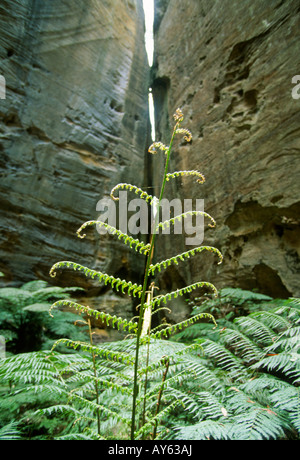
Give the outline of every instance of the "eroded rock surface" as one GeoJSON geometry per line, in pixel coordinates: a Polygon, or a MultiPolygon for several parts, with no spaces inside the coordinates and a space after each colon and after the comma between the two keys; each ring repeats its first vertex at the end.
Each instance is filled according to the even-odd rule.
{"type": "MultiPolygon", "coordinates": [[[[79,0],[75,2],[56,0],[46,2],[23,0],[16,2],[3,0],[0,7],[0,73],[6,78],[6,100],[0,100],[0,164],[1,172],[0,193],[0,242],[1,254],[0,269],[5,275],[5,282],[23,282],[35,278],[49,279],[49,270],[54,263],[61,260],[71,260],[121,277],[138,278],[142,265],[137,255],[133,255],[118,240],[114,241],[108,236],[101,237],[92,229],[84,240],[77,239],[76,231],[84,221],[98,218],[97,201],[108,195],[115,184],[124,181],[142,185],[148,116],[147,112],[148,70],[144,41],[144,19],[141,0],[118,1],[108,0],[99,2],[79,0]]],[[[63,275],[57,282],[72,283],[72,277],[63,275]]],[[[83,277],[79,284],[85,286],[83,277]]]]}
{"type": "MultiPolygon", "coordinates": [[[[187,178],[171,186],[170,196],[205,199],[205,210],[217,220],[217,229],[205,232],[204,243],[216,246],[223,252],[225,262],[220,266],[203,254],[195,257],[187,267],[185,263],[173,273],[165,273],[161,280],[164,287],[181,277],[183,283],[204,279],[214,282],[218,286],[237,286],[247,289],[255,288],[264,293],[277,297],[300,296],[300,191],[299,187],[300,179],[300,99],[292,98],[292,76],[299,74],[299,40],[300,12],[299,3],[292,0],[252,1],[227,0],[207,1],[157,0],[156,33],[156,54],[153,81],[153,92],[156,97],[158,137],[165,142],[169,142],[171,117],[177,107],[181,107],[185,115],[184,126],[193,132],[193,143],[178,141],[173,153],[172,169],[199,169],[206,177],[205,185],[199,185],[187,178]]],[[[174,251],[174,244],[165,240],[158,251],[161,257],[169,257],[174,251]]],[[[178,248],[184,249],[184,238],[177,236],[178,248]]]]}

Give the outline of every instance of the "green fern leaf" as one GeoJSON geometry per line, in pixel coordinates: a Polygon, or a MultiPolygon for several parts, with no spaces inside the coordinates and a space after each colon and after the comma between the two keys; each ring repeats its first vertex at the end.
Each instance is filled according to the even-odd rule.
{"type": "Polygon", "coordinates": [[[242,358],[244,362],[249,363],[254,361],[258,361],[260,359],[264,356],[264,351],[259,347],[250,339],[239,331],[234,329],[226,328],[221,334],[221,338],[224,343],[234,349],[237,354],[242,358]]]}
{"type": "Polygon", "coordinates": [[[160,306],[161,302],[165,303],[173,298],[178,298],[176,297],[181,296],[187,293],[191,293],[194,290],[198,288],[206,287],[213,291],[213,292],[216,298],[218,294],[217,290],[214,285],[208,282],[197,282],[193,284],[180,289],[171,292],[164,295],[160,295],[153,298],[151,302],[153,307],[156,305],[160,306]]]}
{"type": "Polygon", "coordinates": [[[13,421],[6,425],[1,428],[0,429],[0,441],[9,440],[20,440],[22,437],[21,431],[18,428],[19,422],[17,422],[13,421]]]}
{"type": "Polygon", "coordinates": [[[181,171],[175,171],[166,175],[166,180],[168,181],[172,178],[180,177],[181,176],[194,176],[198,177],[197,182],[201,183],[201,184],[205,182],[205,178],[199,171],[195,170],[183,170],[181,171]]]}
{"type": "Polygon", "coordinates": [[[264,324],[269,328],[277,331],[284,330],[289,327],[290,327],[291,323],[285,318],[273,312],[269,311],[261,311],[257,312],[251,313],[251,317],[257,319],[264,324]]]}
{"type": "Polygon", "coordinates": [[[104,282],[105,285],[109,284],[115,289],[119,292],[119,287],[124,294],[126,290],[129,295],[136,295],[141,296],[142,286],[132,282],[123,280],[99,271],[93,270],[79,264],[69,261],[62,261],[53,265],[50,271],[50,276],[55,278],[56,274],[56,270],[64,268],[73,269],[73,270],[83,272],[85,276],[93,279],[97,278],[100,282],[104,282]]]}
{"type": "Polygon", "coordinates": [[[201,319],[205,318],[206,319],[210,319],[217,327],[217,323],[216,323],[214,318],[212,314],[206,313],[201,313],[198,315],[196,315],[189,318],[188,319],[165,328],[164,329],[153,334],[151,334],[151,337],[156,338],[162,338],[162,336],[168,337],[168,335],[170,335],[177,332],[177,331],[189,326],[190,325],[201,319]]]}
{"type": "Polygon", "coordinates": [[[145,244],[139,240],[133,238],[129,235],[106,223],[99,220],[86,221],[77,231],[77,236],[80,238],[84,238],[87,234],[80,234],[83,230],[90,226],[95,225],[99,227],[104,227],[110,234],[115,235],[126,244],[131,248],[133,248],[141,253],[146,255],[149,251],[150,247],[150,244],[145,244]]]}
{"type": "Polygon", "coordinates": [[[209,420],[205,420],[196,424],[178,427],[174,425],[175,439],[182,440],[225,440],[229,439],[228,431],[228,427],[222,423],[217,421],[209,420]]]}
{"type": "Polygon", "coordinates": [[[204,354],[211,359],[221,368],[227,371],[231,377],[239,381],[245,379],[247,374],[245,368],[242,364],[241,360],[223,346],[223,345],[208,339],[203,341],[199,340],[204,350],[204,354]]]}
{"type": "Polygon", "coordinates": [[[300,387],[296,387],[289,385],[273,394],[272,394],[271,398],[274,405],[274,410],[278,409],[287,413],[288,413],[290,420],[294,427],[300,435],[300,387]]]}
{"type": "Polygon", "coordinates": [[[74,309],[80,313],[88,314],[88,316],[93,316],[97,319],[101,319],[104,323],[105,320],[107,326],[110,326],[118,329],[122,328],[123,330],[128,329],[129,332],[136,332],[137,328],[137,324],[135,323],[114,315],[96,310],[88,306],[84,306],[70,300],[66,299],[67,300],[60,300],[54,303],[50,308],[50,310],[48,306],[50,316],[53,316],[51,312],[54,308],[67,307],[74,309]]]}
{"type": "Polygon", "coordinates": [[[114,194],[117,190],[124,189],[131,191],[135,191],[133,192],[138,195],[143,199],[150,204],[152,204],[155,198],[144,191],[138,187],[134,185],[126,183],[119,183],[112,189],[110,195],[113,200],[118,201],[119,199],[117,196],[116,198],[114,194]]]}
{"type": "Polygon", "coordinates": [[[244,410],[242,414],[234,417],[234,422],[229,433],[230,438],[234,440],[266,440],[277,439],[284,436],[283,421],[277,414],[270,409],[266,408],[258,408],[256,407],[251,410],[247,411],[244,410]]]}
{"type": "Polygon", "coordinates": [[[149,272],[153,275],[156,269],[157,270],[158,269],[160,273],[162,267],[165,268],[173,263],[177,265],[178,265],[178,260],[184,261],[184,259],[188,259],[189,257],[206,250],[217,254],[219,258],[219,264],[223,261],[223,257],[220,251],[216,248],[208,246],[199,246],[201,247],[197,247],[190,250],[177,255],[169,259],[166,259],[162,261],[155,264],[151,264],[150,267],[149,272]]]}
{"type": "Polygon", "coordinates": [[[214,219],[208,213],[200,211],[195,210],[193,211],[188,211],[177,215],[173,218],[167,220],[158,224],[155,229],[155,232],[158,232],[159,228],[162,228],[162,230],[169,228],[171,224],[174,225],[176,220],[180,221],[186,217],[189,216],[197,215],[201,215],[208,218],[212,222],[207,225],[210,227],[215,227],[216,223],[214,219]]]}
{"type": "Polygon", "coordinates": [[[96,355],[98,355],[105,358],[105,359],[125,363],[129,365],[134,363],[134,359],[129,355],[125,353],[119,352],[115,352],[107,347],[100,347],[95,345],[91,345],[85,342],[78,341],[74,341],[69,339],[59,339],[54,344],[51,351],[53,351],[59,344],[63,344],[76,350],[76,349],[80,348],[84,351],[92,352],[96,355]]]}
{"type": "Polygon", "coordinates": [[[259,344],[264,345],[268,345],[272,343],[275,338],[275,333],[269,327],[265,325],[260,321],[255,318],[253,318],[251,314],[246,317],[239,317],[234,320],[234,323],[237,324],[240,329],[244,330],[244,332],[247,336],[251,336],[257,340],[259,344]]]}

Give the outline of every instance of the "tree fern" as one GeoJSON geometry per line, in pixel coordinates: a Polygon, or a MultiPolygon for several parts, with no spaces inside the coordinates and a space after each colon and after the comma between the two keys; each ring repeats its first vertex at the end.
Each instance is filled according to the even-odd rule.
{"type": "MultiPolygon", "coordinates": [[[[289,374],[296,362],[290,362],[291,369],[286,369],[285,355],[293,356],[294,349],[285,349],[286,343],[285,336],[293,336],[293,321],[289,319],[290,323],[285,331],[273,331],[275,339],[270,347],[257,340],[252,330],[247,331],[242,323],[235,321],[231,329],[215,331],[216,341],[198,338],[198,343],[186,344],[152,338],[140,345],[139,387],[147,383],[145,395],[141,392],[136,400],[138,420],[142,416],[144,399],[146,401],[144,422],[136,431],[136,439],[152,437],[155,430],[157,439],[214,439],[251,440],[292,439],[299,438],[299,394],[295,374],[289,374]],[[158,393],[161,388],[166,356],[168,356],[169,368],[165,379],[159,414],[155,414],[158,393]],[[269,348],[276,345],[276,359],[282,359],[282,365],[268,368],[265,360],[271,358],[269,348]]],[[[98,354],[96,365],[97,371],[97,381],[101,390],[99,403],[96,402],[92,376],[93,363],[91,357],[92,346],[79,347],[81,354],[65,355],[56,352],[25,355],[23,360],[18,357],[9,358],[4,361],[0,376],[2,384],[14,382],[16,398],[23,394],[41,394],[43,385],[50,399],[60,394],[60,401],[40,409],[36,415],[64,420],[73,420],[67,432],[57,433],[57,439],[81,439],[81,434],[91,439],[114,438],[114,426],[118,427],[119,439],[127,437],[131,417],[133,364],[128,364],[127,356],[134,358],[135,340],[127,340],[93,347],[93,351],[98,354]],[[97,434],[96,412],[99,408],[101,415],[101,435],[97,434]],[[30,381],[27,376],[31,365],[35,367],[30,381]]],[[[261,310],[256,321],[262,321],[264,315],[261,310]]],[[[266,314],[264,323],[270,316],[266,314]]],[[[211,330],[216,327],[212,323],[211,330]]]]}
{"type": "MultiPolygon", "coordinates": [[[[203,365],[211,369],[218,380],[218,393],[211,387],[196,393],[199,397],[198,405],[199,411],[193,409],[200,419],[180,424],[180,418],[175,422],[168,436],[172,439],[221,439],[244,440],[299,439],[299,366],[298,356],[299,341],[295,338],[298,336],[299,302],[286,301],[274,302],[271,298],[266,303],[267,311],[260,310],[258,295],[252,305],[248,304],[250,315],[234,319],[231,328],[223,327],[218,331],[214,331],[210,325],[212,332],[210,339],[198,337],[203,349],[203,365]],[[253,323],[257,325],[255,333],[253,323]],[[283,316],[278,318],[279,312],[283,316]],[[248,323],[251,327],[247,328],[248,323]]],[[[262,296],[261,303],[266,301],[262,296]]]]}
{"type": "Polygon", "coordinates": [[[6,346],[6,352],[11,353],[32,351],[51,347],[54,340],[59,337],[75,337],[83,339],[87,337],[84,333],[74,326],[75,316],[68,312],[62,312],[56,317],[55,321],[49,321],[48,311],[53,301],[64,298],[69,298],[76,293],[83,290],[79,288],[66,288],[55,286],[50,286],[47,282],[40,280],[35,280],[24,284],[19,288],[0,288],[0,335],[5,336],[6,346]]]}

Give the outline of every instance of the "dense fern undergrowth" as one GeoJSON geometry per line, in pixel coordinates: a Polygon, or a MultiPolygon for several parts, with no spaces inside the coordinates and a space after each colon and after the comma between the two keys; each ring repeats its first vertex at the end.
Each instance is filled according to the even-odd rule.
{"type": "MultiPolygon", "coordinates": [[[[279,300],[245,290],[228,288],[221,290],[217,299],[191,300],[192,312],[189,328],[174,327],[170,338],[168,328],[161,330],[159,335],[142,343],[139,375],[139,395],[137,400],[139,424],[135,439],[202,440],[246,440],[299,439],[300,425],[299,363],[300,299],[279,300]],[[208,318],[205,322],[196,321],[200,313],[213,313],[216,324],[208,318]]],[[[0,375],[1,402],[0,407],[0,439],[127,439],[131,419],[132,387],[135,342],[132,338],[98,345],[75,338],[58,339],[53,349],[12,355],[1,360],[0,375]],[[57,350],[60,345],[65,345],[64,352],[57,350]]],[[[119,324],[115,325],[129,329],[129,324],[119,324]]],[[[56,310],[52,316],[65,314],[56,310]]]]}

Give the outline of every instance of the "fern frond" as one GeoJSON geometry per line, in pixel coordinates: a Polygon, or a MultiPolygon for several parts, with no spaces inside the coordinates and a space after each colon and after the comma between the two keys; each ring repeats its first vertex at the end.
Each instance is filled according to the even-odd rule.
{"type": "Polygon", "coordinates": [[[12,421],[7,425],[6,425],[1,428],[0,429],[0,441],[9,440],[20,440],[22,437],[21,431],[18,428],[19,422],[12,421]]]}
{"type": "Polygon", "coordinates": [[[184,139],[188,142],[190,142],[192,139],[192,135],[190,131],[190,130],[183,128],[177,128],[175,131],[176,134],[184,134],[184,139]]]}
{"type": "MultiPolygon", "coordinates": [[[[150,355],[152,358],[150,363],[139,369],[139,375],[142,376],[142,375],[162,368],[162,364],[166,356],[168,357],[170,364],[170,370],[172,365],[178,363],[178,358],[183,356],[188,353],[201,350],[202,348],[200,344],[195,343],[188,346],[181,344],[169,341],[158,339],[154,339],[150,336],[150,355]]],[[[145,355],[144,361],[146,362],[147,351],[147,347],[142,348],[142,356],[145,355]]]]}
{"type": "Polygon", "coordinates": [[[63,397],[63,396],[67,397],[68,393],[66,385],[65,386],[61,386],[60,387],[58,378],[55,383],[46,383],[45,384],[46,380],[42,379],[42,383],[39,385],[28,385],[28,382],[23,382],[27,385],[26,386],[20,389],[15,391],[15,395],[26,392],[30,392],[35,394],[39,394],[42,393],[45,395],[51,395],[63,397]]]}
{"type": "Polygon", "coordinates": [[[223,288],[220,292],[221,297],[228,300],[228,301],[232,300],[237,303],[239,304],[244,303],[250,301],[268,301],[273,299],[271,297],[264,294],[258,293],[243,289],[239,288],[223,288]]]}
{"type": "Polygon", "coordinates": [[[288,413],[292,424],[300,435],[300,387],[296,387],[289,385],[290,386],[285,388],[278,391],[271,396],[274,406],[275,410],[279,409],[288,413]]]}
{"type": "Polygon", "coordinates": [[[182,330],[183,328],[187,327],[192,324],[203,318],[212,320],[216,327],[217,327],[217,323],[216,323],[214,318],[212,314],[206,313],[201,313],[198,315],[196,315],[189,318],[188,319],[170,326],[165,328],[164,329],[153,334],[151,332],[151,337],[155,339],[157,338],[161,339],[163,335],[164,336],[167,337],[167,336],[177,332],[178,330],[182,330]]]}
{"type": "Polygon", "coordinates": [[[209,246],[199,246],[201,247],[197,247],[190,250],[174,256],[174,257],[167,259],[164,260],[155,264],[151,264],[149,270],[150,273],[153,274],[158,269],[160,273],[162,267],[165,269],[173,263],[178,266],[178,260],[184,261],[184,259],[187,259],[194,255],[203,251],[206,250],[214,253],[217,254],[220,260],[219,260],[218,264],[222,263],[223,259],[223,257],[221,253],[217,248],[209,246]]]}
{"type": "MultiPolygon", "coordinates": [[[[192,418],[197,419],[199,415],[199,405],[192,394],[180,389],[176,388],[172,386],[175,379],[176,379],[176,375],[170,379],[169,378],[166,382],[166,391],[170,393],[171,396],[177,400],[180,400],[183,404],[183,406],[185,410],[192,418]]],[[[188,379],[188,375],[185,375],[185,378],[188,379]]]]}
{"type": "Polygon", "coordinates": [[[212,216],[211,216],[207,213],[202,211],[192,210],[191,211],[187,211],[183,213],[179,214],[172,218],[158,224],[155,229],[156,233],[161,227],[163,231],[164,230],[170,227],[170,224],[174,225],[176,220],[180,221],[186,217],[189,216],[197,215],[201,215],[210,219],[211,223],[207,225],[212,228],[216,226],[216,223],[212,216]]]}
{"type": "Polygon", "coordinates": [[[67,299],[65,300],[60,300],[56,302],[50,307],[49,312],[50,316],[53,316],[51,312],[54,308],[58,308],[66,306],[74,309],[80,313],[83,313],[96,318],[96,319],[100,319],[104,322],[105,321],[107,326],[115,327],[119,330],[121,328],[126,329],[130,332],[136,332],[137,328],[137,324],[135,323],[114,315],[113,316],[108,313],[102,312],[91,308],[91,307],[82,305],[67,299]]]}
{"type": "Polygon", "coordinates": [[[263,357],[264,353],[261,348],[260,348],[250,339],[239,331],[234,329],[226,328],[221,334],[223,342],[235,350],[244,361],[248,363],[252,361],[257,361],[263,357]]]}
{"type": "Polygon", "coordinates": [[[216,394],[222,394],[224,391],[224,385],[218,377],[213,370],[209,369],[206,365],[199,361],[198,357],[189,355],[183,358],[183,362],[186,367],[186,371],[190,374],[191,380],[193,380],[197,386],[195,389],[204,388],[216,394]]]}
{"type": "Polygon", "coordinates": [[[221,344],[208,339],[203,341],[199,341],[204,349],[204,354],[211,359],[221,368],[227,371],[232,377],[238,381],[242,380],[247,376],[246,370],[242,364],[239,358],[238,358],[221,344]]]}
{"type": "Polygon", "coordinates": [[[257,340],[259,344],[268,345],[272,343],[275,338],[275,333],[267,326],[260,321],[255,318],[254,319],[251,314],[246,317],[242,316],[235,319],[234,323],[238,325],[238,327],[245,331],[244,334],[251,336],[257,340]]]}
{"type": "Polygon", "coordinates": [[[53,265],[50,271],[50,276],[55,278],[56,274],[56,270],[64,268],[73,269],[73,270],[83,272],[85,276],[93,279],[97,279],[101,282],[103,281],[105,285],[109,284],[118,291],[120,287],[123,294],[126,290],[128,294],[134,296],[137,294],[140,298],[142,290],[142,286],[137,284],[130,281],[121,280],[120,278],[115,278],[114,276],[103,273],[99,271],[93,270],[79,264],[69,261],[62,261],[53,265]]]}
{"type": "Polygon", "coordinates": [[[90,401],[74,393],[69,397],[71,401],[75,400],[77,402],[81,403],[81,405],[85,408],[87,408],[90,412],[95,413],[100,410],[102,414],[109,417],[113,417],[117,420],[128,425],[130,424],[130,420],[125,418],[120,415],[120,413],[110,410],[109,408],[105,406],[92,401],[90,401]]]}
{"type": "Polygon", "coordinates": [[[104,227],[109,233],[113,235],[117,235],[118,239],[121,240],[131,248],[133,247],[136,251],[141,253],[145,255],[149,252],[150,244],[145,244],[141,241],[139,239],[135,239],[126,233],[124,233],[116,228],[106,223],[99,220],[92,220],[84,223],[77,231],[77,236],[80,238],[84,238],[87,234],[80,234],[83,230],[90,226],[95,225],[99,227],[104,227]]]}
{"type": "Polygon", "coordinates": [[[91,433],[90,435],[82,433],[71,433],[64,435],[55,437],[55,440],[68,440],[72,441],[73,440],[82,440],[101,439],[105,439],[95,433],[91,433]]]}
{"type": "Polygon", "coordinates": [[[191,293],[194,290],[198,288],[206,287],[213,291],[213,292],[216,298],[218,294],[218,292],[214,285],[208,282],[197,282],[182,288],[171,292],[164,295],[160,295],[153,298],[151,302],[153,306],[157,304],[158,306],[163,302],[165,303],[173,298],[178,298],[176,297],[181,296],[187,293],[191,293]]]}
{"type": "Polygon", "coordinates": [[[224,406],[223,398],[218,395],[211,393],[211,391],[201,391],[196,393],[196,398],[198,402],[198,407],[201,414],[202,418],[217,419],[221,417],[227,417],[228,413],[224,406]]]}
{"type": "Polygon", "coordinates": [[[291,326],[284,331],[276,337],[273,344],[268,347],[266,351],[268,353],[284,351],[293,351],[297,353],[299,349],[300,345],[300,326],[291,327],[291,326]]]}
{"type": "Polygon", "coordinates": [[[141,436],[146,435],[159,423],[174,410],[180,406],[183,407],[183,402],[179,400],[175,400],[175,401],[171,403],[157,414],[153,417],[139,429],[136,433],[136,437],[138,440],[141,436]]]}
{"type": "Polygon", "coordinates": [[[218,421],[210,420],[205,420],[200,422],[193,425],[181,426],[180,427],[176,426],[173,427],[175,434],[175,439],[182,440],[225,440],[229,439],[228,431],[228,427],[222,423],[218,421]]]}
{"type": "Polygon", "coordinates": [[[64,414],[70,414],[78,416],[81,415],[80,411],[73,407],[73,406],[66,404],[58,404],[44,408],[38,409],[35,413],[34,415],[43,415],[52,416],[54,413],[55,415],[59,413],[64,414]]]}
{"type": "MultiPolygon", "coordinates": [[[[46,352],[32,352],[30,353],[24,353],[7,358],[1,361],[0,372],[0,380],[3,382],[7,382],[11,381],[15,384],[21,383],[22,384],[58,384],[58,380],[59,372],[55,364],[50,358],[46,352]]],[[[64,385],[62,379],[60,384],[64,385]]]]}
{"type": "Polygon", "coordinates": [[[156,154],[158,150],[160,150],[166,153],[169,149],[169,146],[167,146],[161,142],[155,142],[151,144],[148,150],[148,152],[152,154],[156,154]]]}
{"type": "Polygon", "coordinates": [[[89,343],[79,341],[75,341],[68,339],[59,339],[54,344],[51,351],[53,351],[59,344],[63,344],[76,350],[76,349],[80,348],[84,351],[92,352],[96,355],[98,355],[108,360],[120,362],[128,364],[133,364],[134,362],[133,358],[129,355],[125,353],[119,352],[115,352],[107,347],[107,348],[94,345],[90,345],[89,343]]]}
{"type": "Polygon", "coordinates": [[[134,185],[127,183],[119,183],[112,189],[110,194],[111,198],[115,201],[119,200],[120,199],[113,194],[118,190],[120,190],[125,189],[130,191],[134,191],[134,193],[138,195],[143,199],[150,204],[152,204],[155,199],[156,198],[144,191],[140,188],[134,185]]]}
{"type": "Polygon", "coordinates": [[[282,419],[274,412],[270,409],[266,408],[259,408],[255,407],[247,411],[244,410],[242,414],[236,416],[229,432],[230,439],[237,440],[266,440],[277,439],[284,436],[284,432],[283,428],[285,424],[282,419]]]}
{"type": "Polygon", "coordinates": [[[267,356],[258,362],[251,366],[252,369],[266,369],[270,372],[275,371],[282,371],[285,375],[294,379],[300,380],[300,356],[298,353],[286,352],[282,352],[278,354],[271,354],[271,356],[267,356]]]}
{"type": "Polygon", "coordinates": [[[251,313],[251,317],[259,319],[259,321],[266,325],[270,329],[278,331],[283,330],[289,327],[290,327],[291,323],[287,319],[282,316],[270,311],[259,311],[257,312],[251,313]]]}
{"type": "Polygon", "coordinates": [[[199,171],[195,170],[183,170],[181,171],[175,171],[172,173],[168,173],[166,176],[166,180],[168,181],[172,178],[174,178],[182,176],[194,176],[198,177],[197,182],[201,183],[201,184],[205,182],[205,178],[199,171]]]}

